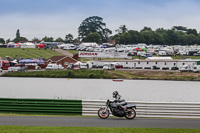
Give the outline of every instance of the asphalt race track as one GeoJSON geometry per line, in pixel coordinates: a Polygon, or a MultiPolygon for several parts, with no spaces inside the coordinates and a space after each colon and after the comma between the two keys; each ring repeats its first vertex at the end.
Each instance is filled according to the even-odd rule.
{"type": "Polygon", "coordinates": [[[73,127],[118,127],[139,128],[183,128],[188,129],[186,128],[193,129],[200,129],[200,119],[162,119],[142,118],[136,118],[133,120],[128,120],[124,118],[112,117],[107,118],[109,119],[104,120],[97,117],[72,117],[42,116],[0,116],[0,125],[6,125],[27,126],[46,126],[73,127]]]}

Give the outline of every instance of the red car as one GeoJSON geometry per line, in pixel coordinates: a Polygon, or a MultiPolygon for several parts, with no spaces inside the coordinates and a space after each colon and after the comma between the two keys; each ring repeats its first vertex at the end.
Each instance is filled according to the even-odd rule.
{"type": "Polygon", "coordinates": [[[39,44],[35,47],[38,48],[45,48],[47,46],[44,44],[39,44]]]}
{"type": "Polygon", "coordinates": [[[123,68],[123,65],[118,64],[116,65],[115,66],[116,69],[123,68]]]}

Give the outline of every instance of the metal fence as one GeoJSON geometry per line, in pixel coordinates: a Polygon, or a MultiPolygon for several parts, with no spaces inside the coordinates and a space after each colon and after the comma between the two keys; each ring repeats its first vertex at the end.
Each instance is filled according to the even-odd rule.
{"type": "MultiPolygon", "coordinates": [[[[137,117],[141,117],[164,118],[200,118],[200,103],[186,102],[144,102],[128,101],[128,103],[132,103],[136,104],[137,108],[136,111],[137,117]]],[[[86,100],[82,101],[82,103],[83,108],[82,109],[82,115],[87,116],[97,116],[97,112],[100,107],[105,107],[106,100],[97,100],[93,101],[89,100],[86,100]]]]}
{"type": "MultiPolygon", "coordinates": [[[[52,99],[30,99],[8,98],[0,98],[0,113],[12,113],[33,114],[42,114],[63,115],[74,115],[93,116],[97,116],[98,109],[101,107],[105,107],[106,100],[74,100],[52,99]]],[[[137,108],[136,111],[137,117],[167,118],[200,118],[200,102],[146,102],[132,101],[128,101],[128,103],[132,103],[136,104],[137,108]]]]}
{"type": "Polygon", "coordinates": [[[0,98],[0,113],[12,113],[31,114],[43,114],[62,115],[82,115],[82,101],[80,100],[71,100],[53,99],[28,99],[10,98],[0,98]]]}

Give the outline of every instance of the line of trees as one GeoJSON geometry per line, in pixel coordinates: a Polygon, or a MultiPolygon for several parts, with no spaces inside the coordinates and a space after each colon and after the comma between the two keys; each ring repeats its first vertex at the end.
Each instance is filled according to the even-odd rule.
{"type": "MultiPolygon", "coordinates": [[[[79,33],[78,37],[74,39],[73,35],[71,34],[70,33],[66,35],[64,39],[60,37],[54,40],[54,38],[45,36],[45,37],[41,39],[46,42],[59,42],[72,43],[89,42],[104,43],[108,41],[109,40],[115,40],[117,45],[118,44],[132,44],[143,43],[150,44],[171,45],[191,45],[196,44],[200,45],[200,33],[198,33],[196,29],[191,29],[186,27],[180,26],[174,26],[170,29],[167,29],[159,28],[154,31],[149,27],[145,27],[140,31],[132,30],[128,30],[126,26],[127,25],[122,25],[116,30],[115,30],[117,33],[111,37],[112,31],[106,27],[106,23],[103,22],[103,18],[102,18],[98,16],[93,16],[85,19],[80,25],[78,29],[78,33],[79,33]]],[[[21,38],[19,29],[18,29],[16,34],[16,38],[11,41],[16,42],[24,42],[28,40],[24,37],[22,37],[21,38]]],[[[4,43],[3,44],[7,43],[12,40],[9,39],[5,41],[3,38],[0,38],[0,43],[4,43]]],[[[32,39],[33,42],[37,42],[41,41],[39,39],[35,37],[36,38],[32,39]]]]}
{"type": "Polygon", "coordinates": [[[179,26],[175,26],[171,29],[167,29],[159,28],[154,31],[149,27],[144,27],[141,31],[129,30],[120,30],[123,26],[122,25],[119,29],[119,33],[113,36],[117,43],[122,44],[132,44],[139,43],[154,44],[173,45],[188,45],[199,44],[200,46],[200,34],[199,32],[198,34],[196,29],[189,29],[185,27],[179,26]]]}

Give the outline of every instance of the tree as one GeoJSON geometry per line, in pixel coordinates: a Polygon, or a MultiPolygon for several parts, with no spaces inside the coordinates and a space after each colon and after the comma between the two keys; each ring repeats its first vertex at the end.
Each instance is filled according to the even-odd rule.
{"type": "Polygon", "coordinates": [[[68,43],[73,43],[73,35],[71,34],[67,34],[65,37],[65,42],[68,43]]]}
{"type": "Polygon", "coordinates": [[[153,31],[149,30],[142,30],[140,33],[140,42],[148,44],[153,44],[155,41],[154,35],[153,31]]]}
{"type": "Polygon", "coordinates": [[[32,42],[36,43],[35,42],[37,43],[41,41],[37,38],[35,36],[32,40],[32,42]]]}
{"type": "Polygon", "coordinates": [[[101,35],[102,39],[102,42],[107,42],[107,41],[109,38],[110,34],[112,34],[112,31],[107,28],[106,27],[103,31],[103,34],[101,35]]]}
{"type": "Polygon", "coordinates": [[[139,32],[146,31],[151,31],[153,30],[149,27],[146,27],[146,26],[139,32]]]}
{"type": "Polygon", "coordinates": [[[177,42],[176,40],[177,43],[175,44],[181,45],[185,45],[185,44],[187,40],[186,41],[186,36],[184,35],[187,35],[183,32],[178,31],[176,32],[175,32],[177,39],[176,37],[177,42]]]}
{"type": "Polygon", "coordinates": [[[4,38],[0,38],[0,44],[5,44],[5,42],[4,38]]]}
{"type": "Polygon", "coordinates": [[[101,39],[101,37],[98,33],[94,32],[95,33],[91,33],[86,36],[83,40],[85,42],[96,42],[97,44],[100,43],[101,39]]]}
{"type": "Polygon", "coordinates": [[[88,34],[96,32],[97,33],[100,35],[102,40],[106,40],[108,38],[109,34],[112,34],[112,31],[107,28],[106,29],[106,25],[107,24],[103,23],[103,18],[96,16],[91,16],[93,17],[86,18],[80,25],[78,29],[79,35],[79,36],[81,39],[85,38],[88,34]]]}
{"type": "Polygon", "coordinates": [[[53,37],[49,37],[45,36],[45,37],[41,39],[45,42],[53,42],[54,41],[53,37]]]}
{"type": "Polygon", "coordinates": [[[200,34],[198,34],[197,39],[197,44],[200,45],[200,34]]]}
{"type": "Polygon", "coordinates": [[[140,42],[140,36],[138,31],[130,30],[128,32],[130,36],[130,44],[135,44],[140,42]]]}
{"type": "Polygon", "coordinates": [[[64,40],[60,37],[59,37],[54,41],[57,42],[64,42],[64,40]]]}
{"type": "Polygon", "coordinates": [[[187,31],[188,30],[187,27],[179,26],[173,26],[172,30],[187,31]]]}
{"type": "Polygon", "coordinates": [[[20,30],[18,29],[16,33],[16,38],[20,38],[20,30]]]}
{"type": "Polygon", "coordinates": [[[6,43],[9,43],[10,41],[10,39],[8,39],[7,38],[6,43]]]}
{"type": "Polygon", "coordinates": [[[197,43],[198,38],[193,34],[189,34],[188,37],[188,45],[193,45],[197,43]]]}
{"type": "Polygon", "coordinates": [[[120,35],[120,33],[124,33],[128,31],[128,28],[127,30],[126,25],[122,25],[119,27],[120,28],[114,31],[118,32],[120,35]]]}
{"type": "Polygon", "coordinates": [[[197,30],[195,29],[188,29],[187,32],[188,36],[190,34],[196,35],[194,36],[198,36],[197,30]]]}
{"type": "Polygon", "coordinates": [[[74,39],[73,42],[76,43],[80,43],[80,38],[78,37],[74,39]]]}
{"type": "Polygon", "coordinates": [[[16,38],[12,41],[16,43],[19,42],[27,42],[29,40],[27,38],[23,37],[20,36],[20,30],[18,29],[16,33],[16,38]]]}
{"type": "Polygon", "coordinates": [[[23,37],[20,37],[16,38],[12,41],[16,43],[21,42],[27,42],[29,40],[27,38],[23,37]]]}

